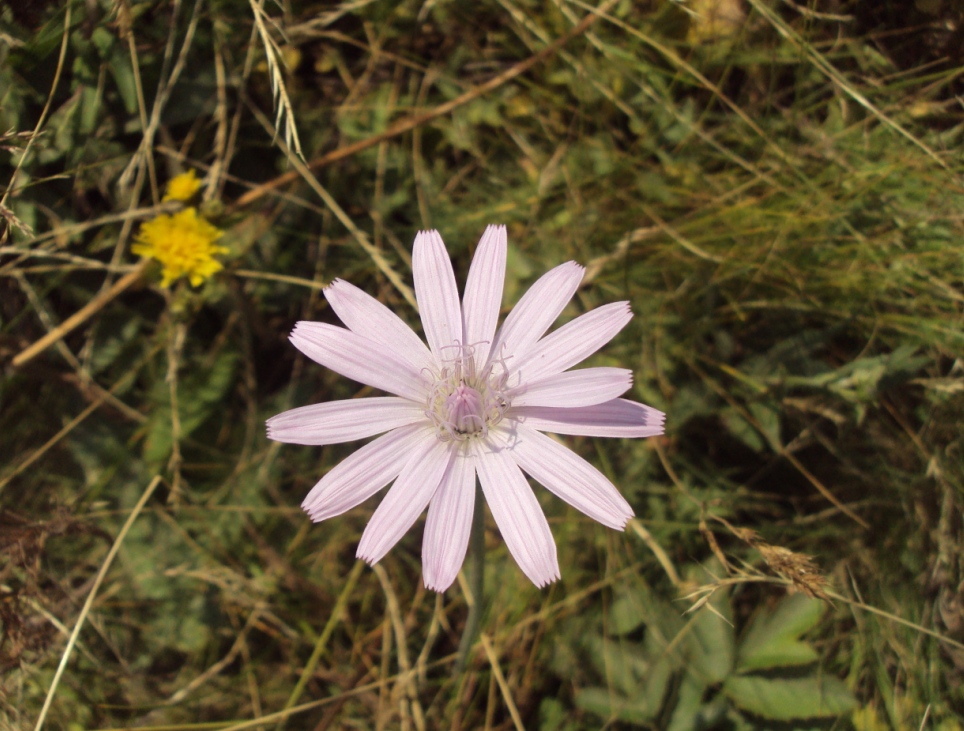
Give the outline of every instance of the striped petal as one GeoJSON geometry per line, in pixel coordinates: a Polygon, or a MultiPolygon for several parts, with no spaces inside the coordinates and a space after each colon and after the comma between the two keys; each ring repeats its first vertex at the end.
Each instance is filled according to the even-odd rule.
{"type": "Polygon", "coordinates": [[[414,451],[431,443],[439,443],[433,429],[416,425],[396,429],[383,435],[352,454],[332,469],[309,493],[302,503],[302,507],[315,523],[339,515],[356,506],[376,493],[398,476],[414,451]]]}
{"type": "Polygon", "coordinates": [[[414,244],[412,262],[415,290],[426,339],[433,354],[439,363],[452,359],[456,354],[451,346],[462,342],[462,327],[461,308],[453,269],[443,242],[437,231],[418,232],[414,244]]]}
{"type": "Polygon", "coordinates": [[[473,516],[476,490],[476,472],[474,460],[467,450],[461,448],[454,458],[450,469],[444,477],[429,506],[423,539],[422,555],[423,575],[426,588],[439,592],[445,591],[454,581],[463,563],[469,541],[473,516]]]}
{"type": "Polygon", "coordinates": [[[268,437],[276,441],[306,445],[327,445],[362,439],[403,426],[427,421],[423,406],[398,397],[376,397],[371,398],[335,401],[305,406],[287,411],[268,419],[267,424],[268,437]]]}
{"type": "Polygon", "coordinates": [[[540,406],[513,407],[509,413],[510,418],[518,421],[533,429],[561,434],[595,437],[626,438],[639,438],[657,436],[664,433],[664,413],[644,404],[621,399],[614,399],[607,402],[585,407],[573,408],[555,408],[540,406]]]}
{"type": "Polygon", "coordinates": [[[437,366],[429,350],[416,333],[412,329],[384,304],[357,287],[342,280],[334,280],[324,291],[325,296],[334,311],[342,322],[351,330],[359,335],[382,344],[419,370],[426,368],[433,372],[437,366]]]}
{"type": "Polygon", "coordinates": [[[627,369],[607,367],[599,367],[569,371],[546,377],[542,380],[534,383],[527,383],[509,393],[509,399],[513,408],[526,406],[581,407],[602,403],[618,397],[632,386],[632,372],[627,369]]]}
{"type": "Polygon", "coordinates": [[[574,262],[568,262],[554,268],[538,279],[523,296],[507,317],[495,340],[489,359],[507,357],[515,359],[509,363],[510,369],[521,360],[558,317],[577,289],[584,275],[584,268],[574,262]]]}
{"type": "Polygon", "coordinates": [[[290,337],[291,342],[306,355],[320,364],[348,378],[414,401],[425,401],[428,385],[419,371],[412,365],[396,356],[394,352],[381,343],[361,336],[347,329],[324,323],[303,321],[297,323],[290,337]]]}
{"type": "Polygon", "coordinates": [[[480,483],[489,507],[511,554],[525,575],[538,587],[542,587],[560,578],[556,548],[549,526],[541,507],[517,464],[511,457],[509,450],[491,440],[478,456],[477,467],[480,483]]]}
{"type": "Polygon", "coordinates": [[[446,475],[455,453],[449,444],[433,439],[418,445],[411,453],[395,482],[372,516],[361,538],[356,555],[370,564],[376,564],[399,541],[425,509],[436,492],[439,485],[446,475]]]}
{"type": "Polygon", "coordinates": [[[489,352],[495,333],[502,300],[507,249],[507,236],[506,227],[489,225],[486,229],[479,243],[468,274],[462,306],[464,344],[473,347],[477,368],[481,370],[487,361],[489,352]]]}
{"type": "Polygon", "coordinates": [[[564,371],[581,362],[609,342],[632,318],[628,302],[616,302],[599,307],[578,317],[551,333],[534,345],[528,354],[513,364],[513,370],[519,373],[524,381],[532,381],[564,371]]]}
{"type": "Polygon", "coordinates": [[[549,437],[521,424],[516,424],[507,443],[511,456],[524,471],[550,491],[597,522],[615,529],[623,530],[627,521],[635,515],[632,508],[607,478],[584,459],[549,437]]]}

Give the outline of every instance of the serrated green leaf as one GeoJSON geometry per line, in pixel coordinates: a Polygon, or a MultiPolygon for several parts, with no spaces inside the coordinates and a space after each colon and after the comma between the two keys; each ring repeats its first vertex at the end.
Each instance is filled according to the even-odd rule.
{"type": "Polygon", "coordinates": [[[832,718],[851,711],[856,705],[856,700],[844,684],[835,678],[828,677],[822,678],[813,677],[788,679],[733,675],[722,686],[723,691],[740,709],[765,718],[778,721],[788,721],[810,718],[832,718]]]}
{"type": "Polygon", "coordinates": [[[801,593],[785,598],[771,614],[758,614],[754,619],[740,645],[737,653],[736,670],[740,673],[763,669],[801,665],[816,661],[818,656],[811,646],[797,639],[817,624],[824,611],[824,605],[820,600],[807,597],[801,593]]]}

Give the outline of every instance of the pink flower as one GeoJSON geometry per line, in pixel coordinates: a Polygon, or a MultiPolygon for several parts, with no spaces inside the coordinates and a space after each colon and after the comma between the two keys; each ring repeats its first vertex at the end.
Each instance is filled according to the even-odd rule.
{"type": "Polygon", "coordinates": [[[505,226],[487,227],[471,265],[461,304],[446,247],[437,231],[419,232],[413,250],[414,285],[428,346],[389,308],[347,282],[336,280],[325,291],[326,298],[347,329],[319,322],[298,322],[289,339],[309,358],[351,379],[395,395],[331,402],[293,409],[267,420],[269,438],[308,446],[341,443],[382,434],[333,468],[310,492],[301,506],[315,522],[346,512],[394,481],[363,533],[356,555],[372,564],[378,563],[428,507],[422,553],[425,586],[443,592],[456,579],[469,543],[477,474],[485,497],[510,552],[525,574],[540,588],[560,577],[554,541],[544,514],[523,473],[598,522],[621,531],[634,512],[628,503],[596,468],[543,432],[601,437],[647,437],[663,434],[664,414],[648,406],[619,398],[631,385],[631,371],[610,366],[568,370],[610,341],[632,319],[627,301],[602,306],[543,336],[579,287],[585,269],[572,261],[553,268],[529,289],[496,332],[504,281],[507,241],[505,226]]]}

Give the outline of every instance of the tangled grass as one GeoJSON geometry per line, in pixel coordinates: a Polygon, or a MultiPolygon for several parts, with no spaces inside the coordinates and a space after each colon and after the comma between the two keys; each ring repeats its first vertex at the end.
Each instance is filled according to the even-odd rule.
{"type": "Polygon", "coordinates": [[[961,13],[953,3],[628,0],[495,0],[470,6],[449,0],[320,2],[70,0],[0,8],[0,130],[3,134],[0,264],[0,505],[1,723],[11,728],[157,729],[328,728],[748,728],[960,729],[964,718],[964,579],[962,442],[964,313],[961,13]],[[417,530],[372,570],[353,559],[370,506],[315,526],[296,507],[315,479],[353,447],[283,448],[264,439],[263,419],[293,405],[363,395],[365,391],[298,358],[285,337],[298,319],[333,320],[320,291],[334,277],[349,279],[413,322],[409,245],[420,227],[441,230],[463,281],[473,245],[490,221],[509,225],[508,308],[541,270],[572,258],[588,266],[586,278],[566,318],[613,299],[630,299],[636,318],[597,362],[634,368],[636,398],[667,411],[667,436],[649,442],[569,440],[620,487],[640,516],[623,535],[601,528],[555,501],[545,500],[565,579],[540,593],[520,574],[489,523],[481,629],[463,673],[451,674],[468,607],[465,582],[438,597],[421,587],[417,530]],[[189,169],[204,181],[197,210],[223,232],[223,269],[195,288],[183,280],[162,288],[160,269],[130,255],[139,227],[182,204],[162,201],[166,182],[189,169]]]}

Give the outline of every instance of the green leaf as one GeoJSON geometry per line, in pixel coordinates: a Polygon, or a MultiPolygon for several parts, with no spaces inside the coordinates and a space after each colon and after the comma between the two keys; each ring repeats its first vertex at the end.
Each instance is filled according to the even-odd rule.
{"type": "Polygon", "coordinates": [[[766,445],[759,433],[744,417],[736,408],[728,407],[721,411],[721,418],[726,429],[731,435],[742,442],[752,450],[756,452],[760,452],[764,450],[766,445]]]}
{"type": "Polygon", "coordinates": [[[631,700],[615,694],[604,688],[587,688],[577,692],[575,700],[577,706],[583,709],[603,718],[613,718],[637,724],[645,724],[654,718],[659,709],[650,707],[646,700],[631,700]]]}
{"type": "Polygon", "coordinates": [[[809,598],[802,594],[796,594],[785,598],[771,614],[761,613],[755,617],[739,647],[736,668],[738,674],[755,670],[800,665],[816,661],[818,656],[811,646],[797,639],[804,633],[811,629],[819,622],[824,610],[821,600],[809,598]]]}
{"type": "Polygon", "coordinates": [[[685,667],[688,673],[696,676],[702,683],[711,684],[723,681],[733,670],[735,650],[735,640],[733,628],[730,622],[731,613],[728,592],[718,591],[716,595],[692,617],[690,629],[685,644],[687,660],[685,667]]]}
{"type": "Polygon", "coordinates": [[[638,687],[641,681],[651,675],[651,663],[640,644],[596,637],[591,645],[594,663],[610,680],[610,685],[620,692],[628,695],[633,693],[638,687]]]}
{"type": "Polygon", "coordinates": [[[574,731],[579,727],[577,721],[573,719],[572,714],[559,699],[551,697],[546,697],[539,703],[539,731],[574,731]]]}
{"type": "Polygon", "coordinates": [[[129,54],[117,46],[113,50],[109,65],[110,72],[113,76],[119,93],[127,113],[133,115],[137,112],[138,106],[135,77],[129,54]]]}
{"type": "Polygon", "coordinates": [[[835,678],[828,677],[822,678],[813,677],[789,679],[734,675],[727,679],[722,688],[723,692],[739,707],[743,710],[768,719],[782,721],[810,718],[832,718],[851,711],[856,705],[856,700],[844,684],[835,678]]]}
{"type": "Polygon", "coordinates": [[[692,674],[685,674],[676,695],[676,702],[666,731],[690,731],[695,728],[702,728],[701,722],[703,718],[702,707],[702,697],[707,686],[692,674]]]}
{"type": "MultiPolygon", "coordinates": [[[[235,353],[225,350],[208,370],[186,371],[178,386],[178,410],[180,431],[179,435],[182,440],[187,438],[207,419],[213,414],[232,385],[238,359],[235,353]]],[[[157,404],[150,416],[144,446],[144,457],[147,462],[156,464],[167,458],[172,447],[173,441],[169,387],[167,383],[159,382],[156,387],[157,404]]]]}
{"type": "Polygon", "coordinates": [[[639,628],[646,620],[646,614],[638,598],[634,594],[627,592],[618,596],[610,608],[609,616],[608,633],[612,636],[617,636],[627,634],[639,628]]]}

